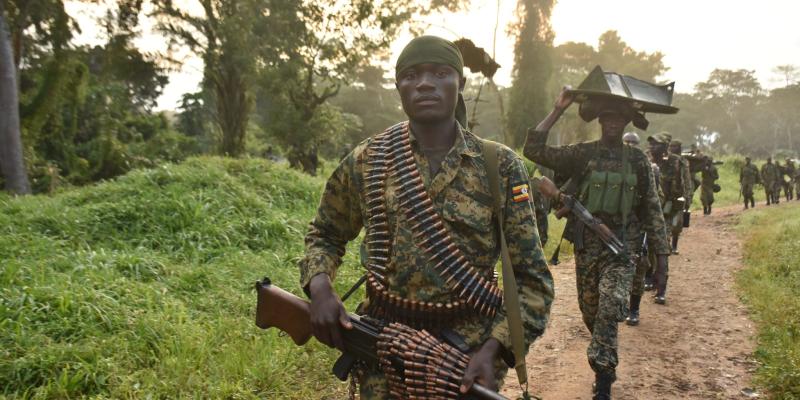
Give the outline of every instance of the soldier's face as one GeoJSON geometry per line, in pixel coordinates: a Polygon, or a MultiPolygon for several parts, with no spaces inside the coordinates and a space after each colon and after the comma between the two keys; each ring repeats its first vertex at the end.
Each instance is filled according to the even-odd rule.
{"type": "Polygon", "coordinates": [[[606,111],[601,113],[598,118],[599,123],[601,124],[602,132],[602,136],[606,138],[614,138],[622,136],[625,128],[630,121],[620,113],[616,112],[610,112],[606,111]]]}
{"type": "Polygon", "coordinates": [[[671,153],[680,155],[682,151],[681,146],[672,144],[669,146],[669,150],[671,153]]]}
{"type": "Polygon", "coordinates": [[[417,122],[428,123],[437,122],[455,117],[454,116],[459,92],[463,89],[465,79],[460,77],[457,71],[448,65],[436,64],[421,64],[404,69],[397,77],[396,87],[401,98],[402,106],[409,119],[417,122]]]}
{"type": "Polygon", "coordinates": [[[653,140],[650,140],[648,144],[650,152],[655,156],[660,157],[664,155],[667,149],[667,145],[666,144],[657,142],[653,140]]]}

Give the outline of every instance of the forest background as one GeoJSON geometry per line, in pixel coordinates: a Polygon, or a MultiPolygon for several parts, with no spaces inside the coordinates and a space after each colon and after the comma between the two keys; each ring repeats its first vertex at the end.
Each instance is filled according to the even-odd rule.
{"type": "MultiPolygon", "coordinates": [[[[106,10],[100,22],[108,42],[94,46],[76,45],[74,39],[82,28],[66,11],[63,0],[1,0],[4,35],[0,36],[1,66],[16,82],[2,85],[2,109],[11,117],[2,124],[0,162],[4,187],[11,192],[51,192],[63,186],[81,185],[118,176],[136,167],[150,167],[200,154],[287,159],[292,166],[315,175],[321,159],[339,159],[361,140],[404,118],[387,63],[390,43],[404,32],[420,32],[419,17],[435,12],[459,12],[470,6],[468,0],[437,0],[423,6],[412,0],[372,1],[335,1],[322,5],[307,1],[201,0],[202,13],[190,13],[169,0],[86,1],[86,6],[106,10]],[[203,60],[203,79],[198,92],[186,93],[176,111],[154,112],[156,101],[168,81],[169,71],[179,67],[178,52],[189,52],[203,60]],[[143,54],[133,43],[145,18],[170,43],[169,53],[143,54]]],[[[518,149],[524,141],[526,129],[546,115],[557,92],[565,84],[577,85],[594,66],[659,83],[668,69],[662,52],[636,51],[615,31],[604,32],[594,44],[569,42],[554,47],[550,18],[555,0],[519,0],[514,22],[502,28],[515,38],[514,62],[510,87],[499,87],[479,74],[468,74],[467,98],[472,131],[518,149]]],[[[751,69],[716,69],[688,93],[675,93],[674,104],[682,110],[675,116],[651,115],[649,132],[668,131],[675,137],[716,154],[746,153],[756,157],[795,157],[798,153],[800,86],[800,67],[780,64],[772,72],[783,83],[767,91],[751,69]]],[[[591,139],[598,134],[596,124],[583,124],[574,106],[551,135],[556,144],[591,139]]]]}

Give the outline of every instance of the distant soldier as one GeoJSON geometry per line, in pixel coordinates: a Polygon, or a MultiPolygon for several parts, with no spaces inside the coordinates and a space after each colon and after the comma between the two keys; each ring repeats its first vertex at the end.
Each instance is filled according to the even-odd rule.
{"type": "Polygon", "coordinates": [[[761,169],[761,178],[767,199],[767,205],[775,204],[779,204],[779,192],[777,195],[775,192],[776,187],[779,187],[779,180],[780,174],[777,166],[772,162],[772,158],[769,157],[766,164],[763,165],[761,169]]]}
{"type": "Polygon", "coordinates": [[[672,140],[669,145],[669,152],[679,157],[681,162],[681,175],[683,187],[683,200],[684,206],[672,225],[672,254],[679,254],[677,249],[679,237],[683,229],[683,213],[689,211],[692,201],[694,190],[689,162],[687,158],[682,156],[682,143],[678,140],[672,140]]]}
{"type": "Polygon", "coordinates": [[[741,189],[741,193],[744,199],[744,208],[755,207],[753,188],[755,184],[760,184],[761,182],[759,172],[756,166],[751,163],[751,157],[745,157],[745,163],[740,172],[739,180],[741,189]]]}
{"type": "Polygon", "coordinates": [[[701,199],[704,209],[704,214],[707,215],[711,214],[712,209],[712,205],[714,202],[714,193],[719,191],[720,189],[716,182],[719,178],[718,171],[714,165],[713,160],[710,156],[705,156],[704,163],[701,173],[701,199]]]}
{"type": "Polygon", "coordinates": [[[799,167],[795,169],[795,173],[794,174],[793,179],[795,186],[796,199],[800,201],[800,165],[799,167]]]}
{"type": "Polygon", "coordinates": [[[640,143],[640,139],[639,135],[635,132],[628,132],[623,135],[623,141],[624,143],[634,147],[639,147],[640,143]]]}
{"type": "MultiPolygon", "coordinates": [[[[790,201],[794,199],[794,184],[793,180],[797,170],[793,162],[790,158],[787,158],[785,166],[782,169],[782,175],[781,180],[783,185],[786,198],[787,201],[790,201]],[[785,176],[788,180],[784,179],[783,176],[785,176]]],[[[800,193],[797,194],[800,196],[800,193]]]]}
{"type": "MultiPolygon", "coordinates": [[[[667,237],[670,238],[672,234],[672,228],[676,223],[676,219],[682,216],[685,201],[684,198],[684,188],[681,167],[681,157],[668,152],[668,147],[672,139],[670,134],[663,132],[648,137],[649,150],[653,161],[658,167],[660,174],[660,187],[663,192],[662,203],[662,210],[667,229],[666,228],[667,237]]],[[[656,295],[656,303],[661,304],[665,304],[665,294],[656,295]]]]}

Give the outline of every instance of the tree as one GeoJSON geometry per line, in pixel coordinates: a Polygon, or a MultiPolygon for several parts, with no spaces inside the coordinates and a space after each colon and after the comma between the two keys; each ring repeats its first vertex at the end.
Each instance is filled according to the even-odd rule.
{"type": "Polygon", "coordinates": [[[773,68],[773,73],[779,76],[779,79],[783,81],[787,87],[797,82],[800,77],[800,69],[795,65],[788,64],[786,65],[780,65],[773,68]]]}
{"type": "Polygon", "coordinates": [[[505,143],[513,147],[520,146],[523,142],[528,128],[534,125],[547,114],[551,95],[547,90],[553,69],[552,56],[552,45],[554,34],[550,25],[550,17],[555,0],[519,0],[517,7],[517,22],[510,27],[510,31],[516,34],[515,54],[512,75],[512,84],[506,121],[507,127],[506,131],[509,136],[505,143]]]}
{"type": "Polygon", "coordinates": [[[298,1],[283,1],[278,6],[267,0],[200,0],[203,16],[197,16],[175,6],[171,0],[156,0],[157,11],[155,15],[159,20],[159,29],[169,36],[172,45],[185,46],[204,60],[204,84],[212,95],[214,118],[221,132],[220,153],[232,156],[240,156],[245,150],[246,132],[255,101],[254,87],[256,67],[269,69],[289,54],[281,50],[292,47],[286,44],[293,41],[299,25],[298,15],[300,5],[298,1]]]}
{"type": "Polygon", "coordinates": [[[440,8],[452,10],[467,2],[458,0],[441,0],[431,3],[426,7],[413,0],[390,0],[378,2],[363,0],[333,0],[326,2],[305,1],[299,9],[299,16],[302,24],[301,30],[289,33],[298,40],[287,44],[294,46],[284,48],[286,62],[282,64],[277,72],[265,69],[262,80],[274,104],[280,104],[268,119],[272,134],[287,150],[288,159],[293,166],[313,175],[316,169],[317,150],[323,143],[326,132],[311,128],[322,126],[316,118],[321,106],[339,93],[342,85],[352,83],[359,69],[377,59],[386,58],[389,45],[409,22],[413,23],[413,17],[440,8]]]}
{"type": "Polygon", "coordinates": [[[744,150],[747,145],[749,132],[756,129],[756,118],[763,118],[763,114],[754,112],[763,100],[762,88],[755,76],[755,71],[742,69],[738,70],[716,69],[711,72],[707,81],[698,83],[695,87],[696,97],[706,105],[708,114],[706,119],[711,130],[720,133],[721,143],[730,145],[737,149],[744,150]]]}
{"type": "Polygon", "coordinates": [[[24,163],[22,147],[19,113],[19,105],[17,93],[16,67],[13,62],[13,55],[10,36],[6,25],[4,3],[0,0],[0,172],[3,176],[5,189],[13,194],[30,194],[30,188],[24,163]]]}

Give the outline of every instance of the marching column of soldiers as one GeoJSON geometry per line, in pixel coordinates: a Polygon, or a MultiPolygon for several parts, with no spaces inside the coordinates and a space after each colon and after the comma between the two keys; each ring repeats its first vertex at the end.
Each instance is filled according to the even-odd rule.
{"type": "Polygon", "coordinates": [[[739,179],[741,196],[744,200],[744,209],[755,207],[754,191],[755,185],[761,184],[764,188],[766,200],[766,205],[780,204],[781,191],[783,191],[786,201],[796,200],[800,200],[798,195],[800,188],[800,170],[795,166],[795,162],[791,158],[787,158],[783,166],[777,161],[773,161],[772,157],[768,157],[766,163],[762,166],[760,170],[753,164],[750,157],[746,157],[745,162],[740,171],[739,179]]]}
{"type": "MultiPolygon", "coordinates": [[[[541,247],[547,239],[547,214],[551,208],[568,220],[562,237],[574,244],[576,281],[581,317],[591,337],[586,356],[596,378],[591,390],[593,400],[610,400],[618,363],[618,323],[638,324],[641,299],[646,289],[655,289],[654,303],[665,304],[670,254],[678,254],[678,238],[689,222],[689,209],[695,190],[700,189],[704,213],[710,215],[719,177],[713,159],[695,148],[683,155],[682,144],[665,131],[647,137],[648,151],[641,150],[637,133],[623,134],[628,124],[645,131],[649,125],[644,113],[675,114],[679,110],[671,106],[674,84],[659,86],[596,67],[577,89],[563,89],[548,116],[528,132],[523,155],[538,165],[551,170],[556,186],[546,177],[531,181],[522,160],[509,148],[480,138],[468,130],[463,96],[465,60],[456,44],[431,35],[414,38],[401,52],[395,68],[396,87],[407,119],[367,139],[342,159],[328,181],[316,215],[306,237],[306,254],[299,263],[302,290],[309,296],[313,335],[325,344],[346,351],[342,335],[354,326],[332,284],[348,243],[366,229],[360,253],[365,272],[366,296],[357,313],[381,322],[451,343],[461,351],[459,368],[448,368],[448,386],[436,388],[435,380],[421,371],[424,360],[413,361],[415,375],[388,361],[391,354],[378,352],[379,366],[357,364],[351,375],[362,399],[462,398],[476,383],[495,392],[509,367],[515,367],[523,385],[525,353],[546,328],[554,293],[554,282],[541,247]],[[547,145],[550,130],[573,103],[579,103],[578,115],[587,123],[597,120],[602,132],[599,140],[562,146],[547,145]],[[504,265],[503,291],[494,268],[501,257],[504,265]],[[529,187],[533,181],[543,184],[538,189],[529,187]]],[[[769,161],[759,172],[749,159],[739,175],[746,206],[754,207],[753,184],[763,183],[770,204],[778,202],[781,188],[789,200],[799,191],[798,169],[789,160],[784,168],[769,161]]]]}

